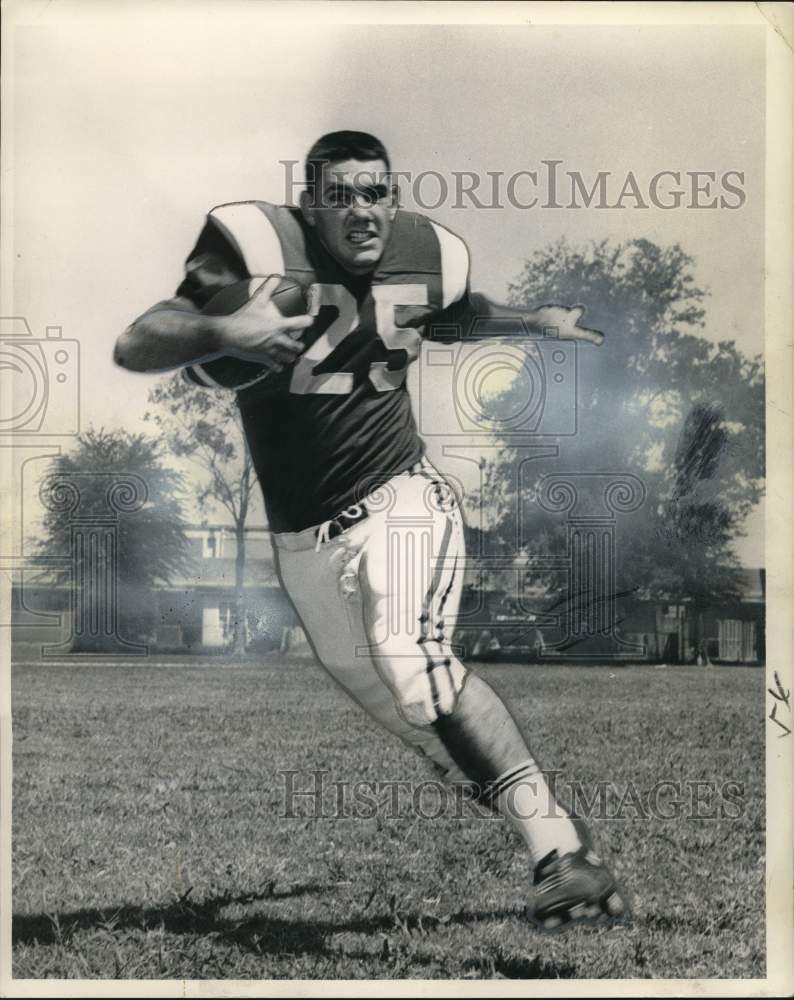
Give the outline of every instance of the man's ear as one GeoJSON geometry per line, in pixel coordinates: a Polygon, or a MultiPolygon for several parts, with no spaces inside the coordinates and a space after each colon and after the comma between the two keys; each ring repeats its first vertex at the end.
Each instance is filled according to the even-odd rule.
{"type": "Polygon", "coordinates": [[[300,192],[299,200],[299,204],[301,212],[305,222],[310,226],[315,226],[313,199],[311,195],[306,189],[300,192]]]}

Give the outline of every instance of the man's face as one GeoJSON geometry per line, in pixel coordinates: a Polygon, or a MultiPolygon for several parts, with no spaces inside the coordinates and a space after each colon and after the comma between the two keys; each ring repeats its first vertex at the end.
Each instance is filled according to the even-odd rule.
{"type": "Polygon", "coordinates": [[[312,199],[308,193],[303,196],[301,205],[305,220],[314,227],[321,241],[336,260],[346,269],[355,274],[365,274],[375,269],[383,254],[397,209],[396,190],[392,187],[385,162],[381,160],[367,161],[347,160],[342,162],[324,164],[312,199]]]}

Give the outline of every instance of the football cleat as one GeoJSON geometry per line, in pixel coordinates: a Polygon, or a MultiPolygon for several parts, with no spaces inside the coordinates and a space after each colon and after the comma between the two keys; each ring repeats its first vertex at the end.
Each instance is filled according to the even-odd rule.
{"type": "Polygon", "coordinates": [[[600,858],[589,845],[585,844],[576,851],[560,856],[555,849],[544,857],[535,868],[532,899],[526,914],[538,928],[545,931],[556,931],[580,924],[607,926],[626,921],[630,917],[629,907],[615,880],[600,858]]]}

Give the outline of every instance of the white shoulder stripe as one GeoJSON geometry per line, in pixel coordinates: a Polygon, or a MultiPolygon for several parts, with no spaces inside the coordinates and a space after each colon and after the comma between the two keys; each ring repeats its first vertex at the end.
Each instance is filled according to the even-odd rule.
{"type": "Polygon", "coordinates": [[[268,218],[256,205],[249,203],[241,203],[220,206],[212,210],[210,215],[221,222],[229,231],[236,241],[242,253],[248,272],[252,275],[284,274],[284,259],[281,244],[276,230],[268,218]]]}
{"type": "Polygon", "coordinates": [[[443,227],[431,221],[431,225],[439,242],[441,253],[442,284],[443,306],[445,308],[462,297],[466,290],[469,272],[469,254],[466,246],[462,239],[443,227]]]}

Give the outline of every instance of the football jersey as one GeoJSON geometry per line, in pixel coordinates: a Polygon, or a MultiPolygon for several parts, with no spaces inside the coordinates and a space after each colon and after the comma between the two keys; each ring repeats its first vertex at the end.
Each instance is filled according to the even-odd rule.
{"type": "Polygon", "coordinates": [[[300,284],[314,301],[315,321],[300,337],[306,348],[295,363],[238,392],[237,397],[248,447],[262,488],[269,525],[274,532],[295,531],[323,523],[420,459],[424,449],[416,429],[406,385],[407,366],[417,358],[426,325],[460,309],[468,298],[468,251],[460,238],[420,214],[398,210],[382,257],[374,271],[363,276],[349,273],[331,256],[296,209],[259,202],[225,204],[212,210],[186,265],[186,275],[177,292],[202,307],[222,288],[255,275],[281,274],[300,284]]]}

